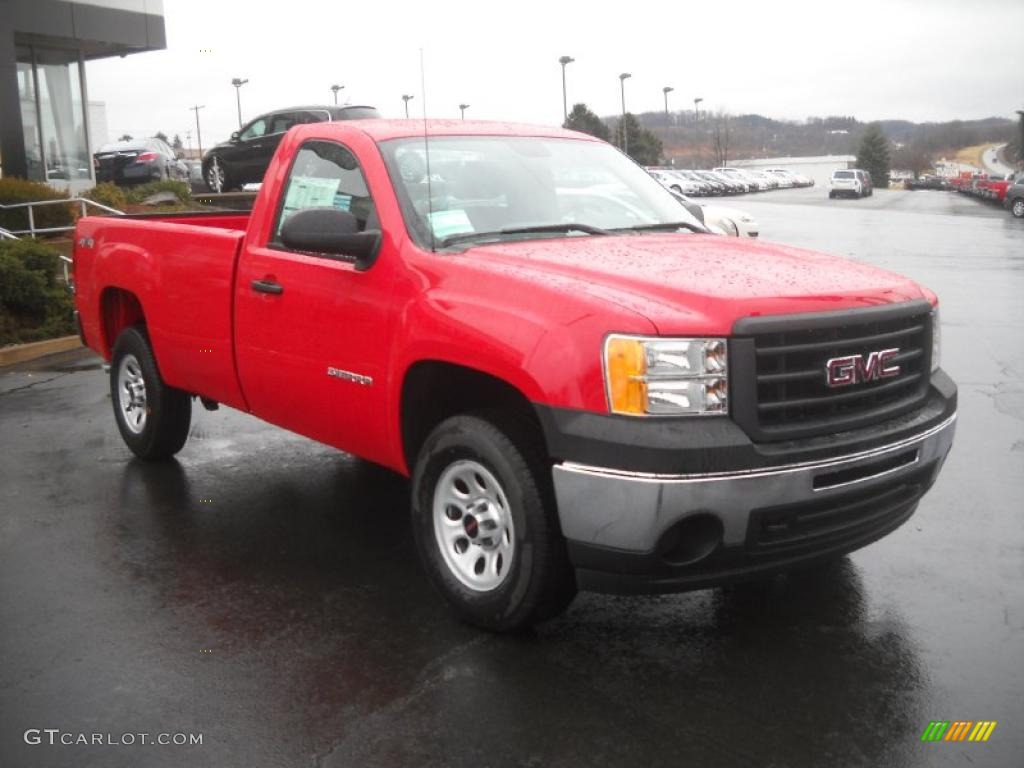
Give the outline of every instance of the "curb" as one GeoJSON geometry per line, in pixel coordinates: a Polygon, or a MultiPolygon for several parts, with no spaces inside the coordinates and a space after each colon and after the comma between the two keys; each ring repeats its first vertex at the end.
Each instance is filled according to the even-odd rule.
{"type": "Polygon", "coordinates": [[[82,343],[78,336],[74,335],[37,342],[0,348],[0,367],[30,361],[48,355],[72,350],[81,347],[82,343]]]}

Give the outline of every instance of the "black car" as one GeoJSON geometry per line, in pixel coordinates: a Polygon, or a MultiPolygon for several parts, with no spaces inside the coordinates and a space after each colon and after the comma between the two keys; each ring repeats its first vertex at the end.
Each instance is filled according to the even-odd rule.
{"type": "Polygon", "coordinates": [[[244,184],[261,182],[272,157],[285,132],[295,125],[327,121],[372,118],[381,116],[375,108],[367,106],[305,106],[278,110],[258,116],[232,135],[229,141],[216,145],[205,154],[202,168],[204,181],[211,192],[220,192],[239,188],[244,184]]]}
{"type": "Polygon", "coordinates": [[[97,183],[112,182],[119,185],[131,185],[166,179],[179,180],[187,180],[188,174],[187,168],[176,156],[171,147],[162,140],[157,138],[119,141],[103,145],[93,156],[93,162],[97,183]]]}

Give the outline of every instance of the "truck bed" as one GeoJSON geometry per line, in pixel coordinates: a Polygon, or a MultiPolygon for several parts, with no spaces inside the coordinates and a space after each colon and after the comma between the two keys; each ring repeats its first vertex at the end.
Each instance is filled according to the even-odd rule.
{"type": "Polygon", "coordinates": [[[112,316],[133,313],[131,295],[144,302],[146,330],[152,340],[162,376],[170,385],[182,387],[235,407],[246,408],[236,374],[233,350],[232,315],[235,266],[249,218],[247,214],[219,213],[162,214],[118,217],[85,217],[78,222],[74,260],[75,281],[80,290],[79,300],[95,309],[82,312],[82,329],[87,341],[110,359],[114,338],[105,330],[112,316]],[[98,294],[95,286],[105,287],[98,294]]]}

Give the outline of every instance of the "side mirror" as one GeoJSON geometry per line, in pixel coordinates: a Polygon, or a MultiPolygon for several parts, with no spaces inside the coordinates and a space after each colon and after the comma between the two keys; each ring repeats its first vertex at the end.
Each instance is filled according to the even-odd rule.
{"type": "Polygon", "coordinates": [[[240,135],[238,131],[236,131],[231,134],[230,139],[231,143],[236,143],[240,141],[240,135]]]}
{"type": "Polygon", "coordinates": [[[381,232],[376,230],[359,231],[356,217],[350,212],[328,207],[300,210],[287,219],[281,230],[281,241],[288,249],[307,252],[354,263],[357,270],[362,271],[372,266],[378,254],[381,240],[381,232]]]}

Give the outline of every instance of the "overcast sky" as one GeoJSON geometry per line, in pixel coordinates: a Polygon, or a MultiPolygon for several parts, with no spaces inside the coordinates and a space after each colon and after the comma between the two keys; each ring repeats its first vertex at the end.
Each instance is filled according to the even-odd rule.
{"type": "Polygon", "coordinates": [[[402,93],[415,94],[410,107],[421,116],[420,49],[424,50],[427,110],[430,117],[459,117],[458,103],[470,103],[466,117],[557,124],[563,115],[559,55],[575,57],[567,72],[569,105],[582,101],[603,116],[620,110],[619,72],[633,73],[626,83],[626,108],[635,112],[663,109],[662,86],[672,86],[669,109],[692,108],[693,97],[704,97],[702,108],[791,119],[840,114],[864,119],[903,118],[920,121],[1012,116],[1024,106],[1024,0],[860,0],[846,4],[821,0],[723,0],[611,3],[525,0],[320,2],[295,0],[283,3],[164,0],[167,50],[89,63],[90,99],[106,102],[109,136],[194,133],[193,104],[206,105],[200,113],[204,148],[227,137],[238,126],[232,77],[249,78],[241,92],[243,121],[267,110],[298,104],[332,103],[331,83],[344,84],[339,101],[374,105],[386,116],[403,117],[402,93]]]}

